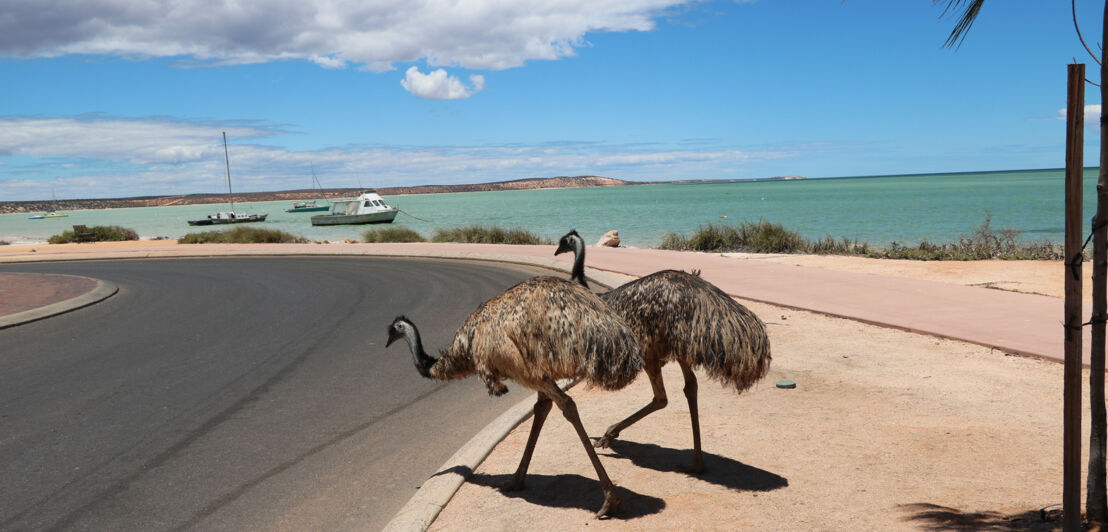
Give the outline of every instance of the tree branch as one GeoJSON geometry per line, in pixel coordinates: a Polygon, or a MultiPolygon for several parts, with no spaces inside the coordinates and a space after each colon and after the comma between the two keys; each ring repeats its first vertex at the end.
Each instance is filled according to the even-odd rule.
{"type": "Polygon", "coordinates": [[[1071,11],[1075,29],[1080,41],[1088,53],[1098,65],[1101,65],[1101,60],[1090,48],[1083,37],[1078,22],[1076,14],[1076,8],[1075,6],[1076,0],[1071,0],[1071,11]]]}

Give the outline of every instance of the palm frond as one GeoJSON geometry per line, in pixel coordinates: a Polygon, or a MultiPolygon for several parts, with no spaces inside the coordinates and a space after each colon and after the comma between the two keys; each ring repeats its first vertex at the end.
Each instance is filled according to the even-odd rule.
{"type": "Polygon", "coordinates": [[[949,11],[960,9],[964,5],[966,5],[957,24],[944,44],[944,47],[959,47],[979,14],[985,0],[933,0],[934,4],[945,3],[946,5],[941,17],[945,17],[949,11]]]}

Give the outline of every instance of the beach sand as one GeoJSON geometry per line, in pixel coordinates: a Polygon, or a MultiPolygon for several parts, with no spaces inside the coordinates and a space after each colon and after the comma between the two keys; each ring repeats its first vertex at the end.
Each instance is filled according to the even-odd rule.
{"type": "MultiPolygon", "coordinates": [[[[741,396],[700,376],[700,412],[707,471],[699,477],[682,472],[690,458],[691,435],[679,368],[672,363],[664,368],[670,405],[626,430],[614,447],[599,454],[619,490],[624,503],[615,519],[597,520],[592,515],[601,498],[594,472],[573,430],[556,411],[550,415],[535,452],[526,490],[503,495],[496,488],[514,471],[531,422],[525,421],[492,451],[434,522],[432,530],[516,530],[520,528],[614,530],[903,530],[1052,529],[1060,523],[1037,523],[1040,509],[1061,503],[1062,364],[1008,355],[990,348],[759,303],[742,301],[766,322],[774,352],[770,376],[741,396]],[[773,386],[779,379],[795,379],[798,388],[786,391],[773,386]]],[[[939,281],[1061,297],[1064,268],[1059,261],[918,262],[823,256],[729,254],[736,260],[757,260],[939,281]]],[[[651,396],[649,382],[642,378],[618,393],[572,388],[584,425],[592,436],[647,402],[651,396]]],[[[120,243],[19,246],[0,246],[0,256],[12,253],[69,253],[94,249],[173,248],[175,240],[120,243]]],[[[525,400],[527,392],[517,387],[510,401],[525,400]]],[[[1085,266],[1086,294],[1090,284],[1085,266]]]]}

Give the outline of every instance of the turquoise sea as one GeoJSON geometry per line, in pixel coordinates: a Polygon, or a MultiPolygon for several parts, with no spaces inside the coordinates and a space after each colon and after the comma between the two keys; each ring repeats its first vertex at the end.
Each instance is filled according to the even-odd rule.
{"type": "MultiPolygon", "coordinates": [[[[1023,170],[1017,171],[724,183],[640,185],[617,187],[389,196],[386,200],[403,211],[394,223],[430,236],[434,228],[480,224],[522,228],[555,239],[574,227],[591,243],[610,229],[618,230],[625,246],[654,247],[666,232],[689,233],[701,225],[763,220],[779,223],[810,238],[847,237],[881,245],[891,242],[948,241],[973,231],[991,214],[993,228],[1014,227],[1028,240],[1063,240],[1063,170],[1023,170]]],[[[163,237],[177,238],[187,233],[211,229],[187,226],[187,222],[227,208],[226,204],[68,211],[68,218],[30,220],[27,214],[0,214],[0,240],[11,242],[41,242],[75,224],[122,226],[136,230],[142,238],[163,237]]],[[[281,230],[315,240],[358,239],[369,226],[312,227],[309,213],[286,214],[291,201],[236,203],[238,212],[268,212],[268,221],[250,225],[281,230]]],[[[1085,219],[1094,213],[1096,169],[1085,171],[1085,219]]]]}

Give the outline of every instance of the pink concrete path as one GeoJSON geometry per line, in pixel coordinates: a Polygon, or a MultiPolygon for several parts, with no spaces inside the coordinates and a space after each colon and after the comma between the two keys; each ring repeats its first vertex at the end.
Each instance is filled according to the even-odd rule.
{"type": "MultiPolygon", "coordinates": [[[[732,296],[970,342],[1017,354],[1061,361],[1063,357],[1062,299],[945,283],[779,264],[725,257],[717,254],[669,251],[650,249],[589,247],[586,254],[586,267],[640,277],[665,268],[690,270],[699,268],[702,276],[732,296]]],[[[508,256],[551,257],[552,246],[484,246],[439,244],[456,248],[451,252],[476,258],[482,255],[501,257],[508,256]]],[[[384,254],[421,254],[429,247],[424,244],[379,244],[368,246],[384,254]]],[[[567,254],[554,259],[568,265],[572,256],[567,254]]],[[[1087,349],[1084,362],[1088,364],[1087,349]]]]}
{"type": "MultiPolygon", "coordinates": [[[[586,264],[589,268],[639,277],[666,268],[702,271],[702,276],[732,296],[980,344],[1017,354],[1061,361],[1063,357],[1062,299],[959,285],[886,276],[837,271],[724,257],[716,254],[629,248],[588,248],[586,264]]],[[[89,259],[241,255],[358,255],[464,258],[537,264],[568,270],[572,255],[553,256],[554,246],[522,246],[467,244],[271,244],[159,245],[146,241],[131,248],[53,248],[44,245],[34,253],[0,251],[0,262],[89,259]]]]}

